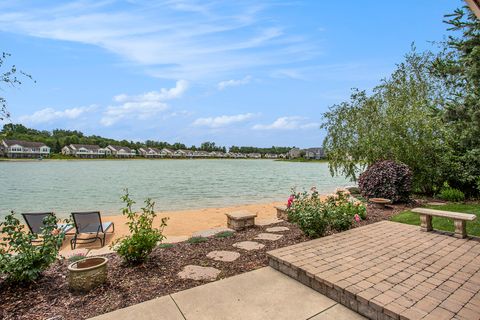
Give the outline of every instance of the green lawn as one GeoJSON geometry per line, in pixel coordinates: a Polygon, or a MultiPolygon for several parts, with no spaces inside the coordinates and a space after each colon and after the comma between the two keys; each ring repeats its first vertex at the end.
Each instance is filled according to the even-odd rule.
{"type": "MultiPolygon", "coordinates": [[[[471,222],[467,222],[467,234],[470,235],[480,236],[480,203],[475,203],[463,204],[453,203],[451,204],[447,204],[443,206],[424,206],[427,208],[448,211],[452,211],[465,213],[469,213],[477,215],[477,220],[471,222]]],[[[391,220],[394,221],[414,225],[420,225],[420,221],[419,214],[414,213],[410,211],[406,211],[392,217],[391,220]]],[[[453,220],[445,218],[437,217],[433,217],[432,222],[434,229],[448,231],[454,232],[453,220]]]]}

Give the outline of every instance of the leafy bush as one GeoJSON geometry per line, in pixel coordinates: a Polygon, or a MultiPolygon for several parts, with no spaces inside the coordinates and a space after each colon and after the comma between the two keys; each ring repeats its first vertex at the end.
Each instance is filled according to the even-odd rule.
{"type": "Polygon", "coordinates": [[[465,200],[465,194],[461,191],[457,189],[451,187],[447,184],[446,183],[444,187],[440,192],[440,193],[439,197],[444,200],[454,202],[461,202],[465,200]]]}
{"type": "Polygon", "coordinates": [[[298,225],[301,230],[309,237],[314,238],[324,236],[329,231],[344,231],[351,227],[354,220],[359,221],[361,217],[366,218],[366,209],[364,205],[359,202],[353,202],[349,200],[349,195],[343,192],[339,192],[334,196],[327,197],[327,200],[322,201],[317,191],[313,188],[311,192],[293,193],[288,202],[287,213],[290,221],[298,225]]]}
{"type": "Polygon", "coordinates": [[[359,182],[359,187],[363,196],[370,198],[384,198],[392,200],[392,202],[405,202],[409,200],[412,184],[412,173],[409,167],[402,163],[389,160],[386,160],[375,163],[367,168],[367,170],[360,175],[359,182]]]}
{"type": "Polygon", "coordinates": [[[25,227],[15,216],[13,212],[5,217],[5,221],[0,223],[0,233],[2,236],[0,243],[0,274],[5,275],[8,281],[17,283],[33,281],[39,277],[43,271],[49,267],[55,260],[64,238],[64,233],[57,229],[57,218],[51,214],[44,219],[45,226],[42,230],[42,234],[36,235],[29,232],[25,227]],[[40,240],[41,244],[33,245],[32,240],[40,240]]]}
{"type": "Polygon", "coordinates": [[[196,236],[197,237],[192,237],[187,240],[188,243],[192,244],[196,244],[206,242],[208,239],[206,237],[196,236]]]}
{"type": "Polygon", "coordinates": [[[154,211],[154,203],[149,198],[144,201],[145,207],[141,208],[142,212],[133,212],[132,207],[135,203],[129,196],[128,189],[122,199],[127,206],[122,210],[122,214],[126,216],[128,220],[127,224],[129,228],[130,235],[119,239],[110,246],[129,264],[137,264],[145,261],[156,246],[158,242],[164,240],[163,230],[166,225],[167,218],[162,218],[160,225],[158,228],[153,227],[154,218],[156,217],[156,213],[154,211]]]}

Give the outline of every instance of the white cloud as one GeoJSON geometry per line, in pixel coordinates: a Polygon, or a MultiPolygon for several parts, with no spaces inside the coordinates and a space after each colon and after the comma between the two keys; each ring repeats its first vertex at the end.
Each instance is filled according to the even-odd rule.
{"type": "Polygon", "coordinates": [[[255,130],[286,130],[303,129],[307,129],[318,128],[321,124],[314,122],[307,122],[308,119],[304,117],[294,116],[287,117],[281,117],[276,119],[273,123],[269,124],[258,124],[251,127],[255,130]]]}
{"type": "Polygon", "coordinates": [[[96,109],[96,105],[92,105],[83,107],[78,107],[62,110],[56,110],[52,108],[45,108],[41,110],[37,111],[30,115],[25,115],[19,117],[20,122],[25,123],[32,124],[49,123],[57,120],[68,119],[76,119],[83,115],[96,109]]]}
{"type": "Polygon", "coordinates": [[[138,95],[133,95],[121,94],[114,97],[114,100],[122,105],[108,106],[101,119],[100,123],[105,126],[110,126],[121,120],[127,118],[132,119],[144,120],[154,116],[170,108],[166,102],[164,101],[181,97],[188,87],[188,83],[184,80],[178,80],[174,88],[168,89],[163,88],[159,91],[153,91],[138,95]]]}
{"type": "Polygon", "coordinates": [[[247,76],[242,79],[234,80],[236,79],[227,80],[219,82],[217,86],[219,90],[223,90],[228,87],[238,86],[248,84],[251,80],[252,79],[251,76],[247,76]]]}
{"type": "Polygon", "coordinates": [[[247,114],[229,115],[224,115],[215,117],[197,118],[193,123],[194,126],[204,126],[214,128],[224,127],[234,123],[238,123],[246,121],[253,118],[255,115],[252,113],[245,113],[247,114]]]}
{"type": "Polygon", "coordinates": [[[173,0],[165,1],[130,1],[121,7],[112,1],[81,0],[61,5],[50,5],[46,2],[38,2],[27,6],[13,1],[0,11],[0,31],[56,40],[70,41],[97,46],[115,54],[124,59],[142,67],[149,75],[170,79],[186,79],[193,80],[223,77],[250,69],[277,66],[303,61],[317,54],[315,41],[304,36],[293,34],[284,28],[285,23],[276,19],[271,19],[269,10],[276,6],[274,2],[259,4],[255,1],[202,1],[198,2],[173,0]]]}

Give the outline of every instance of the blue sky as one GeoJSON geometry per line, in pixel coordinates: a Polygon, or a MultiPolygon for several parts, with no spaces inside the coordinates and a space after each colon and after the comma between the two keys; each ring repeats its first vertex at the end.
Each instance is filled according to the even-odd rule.
{"type": "Polygon", "coordinates": [[[419,50],[435,47],[428,42],[442,40],[446,32],[443,15],[464,4],[461,0],[337,1],[312,0],[306,1],[199,1],[177,0],[145,1],[141,0],[119,1],[18,1],[0,1],[0,50],[13,54],[9,62],[32,74],[37,83],[26,81],[20,88],[4,88],[1,94],[7,98],[13,122],[39,129],[66,128],[113,138],[144,141],[150,139],[199,145],[202,141],[213,141],[221,145],[250,145],[259,146],[284,145],[305,147],[320,146],[325,135],[319,128],[323,113],[332,105],[348,98],[351,88],[370,89],[389,74],[414,42],[419,50]]]}

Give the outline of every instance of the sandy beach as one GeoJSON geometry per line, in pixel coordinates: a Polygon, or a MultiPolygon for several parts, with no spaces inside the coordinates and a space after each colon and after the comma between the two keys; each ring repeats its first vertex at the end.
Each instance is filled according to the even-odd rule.
{"type": "MultiPolygon", "coordinates": [[[[258,215],[256,221],[261,223],[263,221],[276,219],[276,211],[275,206],[284,204],[284,202],[271,202],[273,203],[241,205],[219,208],[209,208],[190,210],[172,211],[160,212],[155,220],[154,225],[159,225],[162,217],[168,217],[167,226],[164,230],[164,234],[167,238],[163,242],[174,242],[183,241],[189,238],[196,232],[214,228],[227,227],[227,220],[225,213],[242,210],[247,210],[258,215]]],[[[105,216],[101,218],[103,222],[109,221],[114,223],[115,227],[115,234],[108,235],[106,245],[100,250],[108,250],[110,243],[116,239],[129,234],[128,228],[126,224],[126,218],[120,214],[116,216],[105,216]]],[[[70,243],[71,236],[67,235],[66,239],[61,249],[61,253],[68,256],[71,252],[70,243]]],[[[77,248],[100,249],[100,243],[98,240],[95,244],[77,245],[77,248]]]]}

